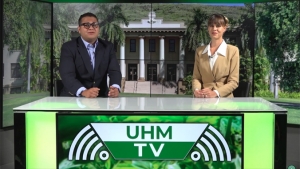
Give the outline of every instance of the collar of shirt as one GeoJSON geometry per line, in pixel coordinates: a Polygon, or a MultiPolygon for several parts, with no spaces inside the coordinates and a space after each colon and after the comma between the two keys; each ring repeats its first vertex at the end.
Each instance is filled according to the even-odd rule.
{"type": "MultiPolygon", "coordinates": [[[[88,49],[88,47],[87,47],[90,43],[86,42],[81,36],[81,38],[86,48],[88,49]]],[[[95,50],[98,44],[98,39],[97,39],[94,46],[94,48],[95,50]]],[[[91,44],[91,45],[92,45],[93,44],[91,44]]]]}
{"type": "MultiPolygon", "coordinates": [[[[223,39],[223,41],[217,50],[215,54],[217,53],[225,57],[226,57],[226,55],[227,45],[225,41],[223,39]]],[[[202,54],[205,54],[207,52],[209,57],[210,55],[211,57],[211,54],[210,50],[207,49],[210,49],[210,42],[203,51],[202,54]]]]}

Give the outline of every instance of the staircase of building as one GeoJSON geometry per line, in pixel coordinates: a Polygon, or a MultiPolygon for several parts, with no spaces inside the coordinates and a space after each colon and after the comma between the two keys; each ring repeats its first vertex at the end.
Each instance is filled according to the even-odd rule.
{"type": "Polygon", "coordinates": [[[158,82],[150,81],[139,82],[137,81],[125,81],[124,92],[125,93],[133,93],[150,94],[151,91],[151,94],[177,94],[175,93],[177,86],[175,82],[173,82],[167,81],[162,84],[158,82]]]}
{"type": "Polygon", "coordinates": [[[136,93],[137,81],[125,81],[124,89],[124,93],[136,93]]]}

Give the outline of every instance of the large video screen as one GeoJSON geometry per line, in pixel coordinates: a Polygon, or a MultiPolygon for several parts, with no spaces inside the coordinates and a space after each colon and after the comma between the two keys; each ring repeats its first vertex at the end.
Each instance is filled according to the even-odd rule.
{"type": "Polygon", "coordinates": [[[210,41],[207,31],[207,16],[216,13],[220,13],[229,19],[229,25],[224,35],[224,39],[227,43],[238,47],[240,55],[240,62],[239,81],[249,85],[249,96],[262,97],[289,110],[288,123],[293,124],[300,124],[299,111],[300,97],[299,90],[299,45],[300,41],[299,34],[299,13],[299,1],[283,1],[263,3],[150,3],[53,3],[53,13],[51,13],[51,4],[24,0],[4,0],[3,13],[3,58],[3,71],[2,127],[13,126],[13,108],[50,95],[51,91],[55,91],[54,86],[51,82],[61,78],[58,69],[62,44],[80,36],[77,29],[79,16],[86,12],[91,12],[97,15],[102,26],[99,37],[115,43],[115,52],[120,65],[122,75],[121,96],[132,97],[138,96],[149,97],[192,97],[193,92],[191,86],[192,76],[195,59],[195,49],[200,46],[207,45],[210,41]],[[54,41],[52,50],[51,48],[51,37],[54,41]],[[50,79],[51,70],[55,79],[50,79]],[[50,70],[51,65],[52,60],[54,69],[50,70]],[[114,16],[108,15],[114,12],[114,16]],[[53,25],[50,24],[53,18],[53,25]],[[53,30],[53,37],[50,36],[53,30]]]}
{"type": "Polygon", "coordinates": [[[95,13],[99,20],[101,25],[99,37],[108,40],[115,44],[115,50],[117,58],[119,61],[122,77],[121,96],[136,96],[155,97],[159,96],[180,97],[191,97],[192,91],[190,83],[194,68],[195,54],[196,49],[200,46],[208,45],[210,38],[208,32],[207,20],[209,16],[215,13],[221,13],[230,20],[227,29],[224,35],[225,42],[238,47],[240,51],[241,64],[240,69],[240,81],[251,81],[252,77],[252,59],[254,32],[255,24],[253,19],[251,23],[244,21],[250,17],[254,16],[253,3],[249,6],[242,3],[214,4],[216,3],[106,3],[54,3],[54,31],[59,35],[54,38],[54,49],[55,63],[54,74],[56,79],[60,79],[58,71],[61,44],[72,39],[75,39],[80,36],[77,30],[79,16],[86,12],[90,12],[95,13]],[[216,12],[216,9],[223,12],[216,12]]]}

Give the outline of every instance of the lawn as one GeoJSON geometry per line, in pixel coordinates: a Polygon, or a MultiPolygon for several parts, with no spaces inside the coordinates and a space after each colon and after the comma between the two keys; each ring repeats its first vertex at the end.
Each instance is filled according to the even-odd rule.
{"type": "MultiPolygon", "coordinates": [[[[13,94],[3,95],[3,126],[9,126],[13,125],[13,113],[12,109],[21,105],[37,100],[50,95],[49,92],[44,92],[42,93],[18,94],[13,94]]],[[[300,126],[300,106],[297,104],[298,106],[297,107],[285,106],[280,106],[288,110],[288,118],[287,122],[290,124],[299,124],[300,126]]],[[[139,94],[121,93],[120,96],[123,97],[193,97],[190,95],[180,95],[180,96],[173,94],[139,94]]],[[[270,98],[263,98],[265,99],[272,102],[296,103],[299,103],[300,105],[300,100],[298,99],[294,99],[282,98],[278,99],[270,98]]]]}
{"type": "Polygon", "coordinates": [[[43,98],[50,95],[50,93],[48,92],[44,92],[42,93],[18,94],[4,94],[3,97],[3,125],[4,127],[13,125],[13,108],[17,107],[30,102],[43,98]]]}
{"type": "Polygon", "coordinates": [[[265,99],[272,102],[279,102],[294,103],[299,103],[300,105],[300,99],[298,98],[299,99],[285,98],[277,98],[279,99],[272,98],[262,97],[265,99]]]}
{"type": "Polygon", "coordinates": [[[300,99],[282,98],[274,99],[276,98],[263,98],[265,99],[276,104],[277,102],[278,104],[278,105],[288,110],[288,116],[287,118],[288,124],[296,124],[300,125],[300,99]],[[281,104],[283,103],[292,103],[290,104],[281,104]]]}

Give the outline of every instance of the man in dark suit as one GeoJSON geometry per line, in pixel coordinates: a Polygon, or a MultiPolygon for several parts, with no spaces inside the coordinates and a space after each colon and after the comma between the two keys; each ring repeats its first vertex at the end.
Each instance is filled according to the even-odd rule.
{"type": "Polygon", "coordinates": [[[103,97],[118,97],[121,83],[121,76],[120,67],[116,58],[113,44],[107,41],[102,40],[98,38],[100,28],[99,27],[98,19],[93,13],[86,13],[81,15],[78,21],[78,31],[81,36],[74,40],[67,42],[62,45],[59,69],[60,75],[65,88],[61,91],[61,96],[80,96],[88,98],[103,97]],[[107,82],[107,76],[109,76],[109,88],[107,82]]]}

